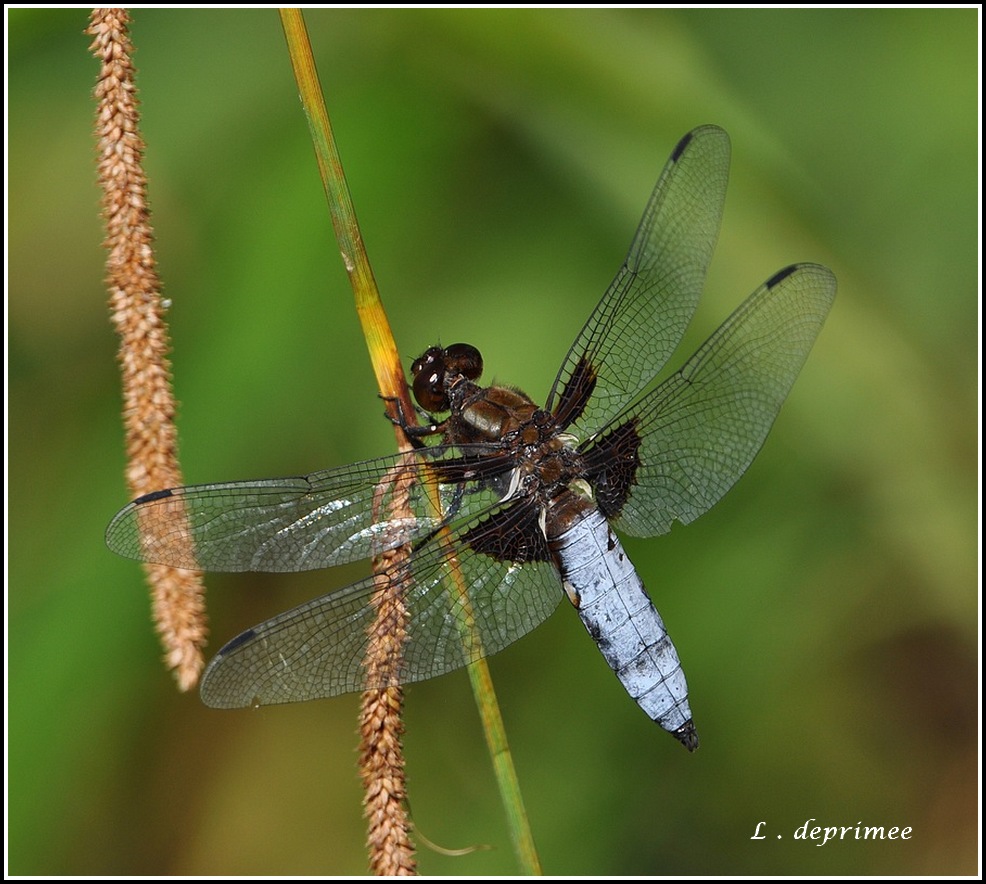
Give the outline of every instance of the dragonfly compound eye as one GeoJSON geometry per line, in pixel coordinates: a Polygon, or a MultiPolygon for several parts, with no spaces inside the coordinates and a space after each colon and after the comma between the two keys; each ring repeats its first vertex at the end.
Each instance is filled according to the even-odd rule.
{"type": "Polygon", "coordinates": [[[445,349],[444,353],[447,372],[460,374],[471,381],[475,381],[481,376],[483,369],[483,362],[482,357],[478,349],[471,345],[462,343],[452,345],[445,349]]]}
{"type": "Polygon", "coordinates": [[[415,399],[421,407],[430,412],[447,411],[449,407],[445,387],[446,364],[443,350],[438,346],[430,348],[420,357],[412,362],[411,371],[413,376],[412,387],[415,399]]]}

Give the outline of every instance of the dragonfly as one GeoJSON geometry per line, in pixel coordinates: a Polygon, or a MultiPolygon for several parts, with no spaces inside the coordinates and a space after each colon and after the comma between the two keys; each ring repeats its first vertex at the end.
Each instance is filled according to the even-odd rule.
{"type": "Polygon", "coordinates": [[[771,276],[667,380],[656,382],[694,316],[719,231],[728,178],[731,145],[724,129],[709,125],[692,130],[676,145],[654,189],[622,267],[568,350],[542,408],[518,388],[479,385],[483,364],[479,350],[467,343],[431,347],[411,365],[412,387],[423,425],[396,417],[411,443],[410,451],[300,476],[170,488],[139,497],[114,516],[105,535],[110,550],[134,559],[205,571],[298,572],[376,557],[385,564],[373,576],[301,604],[239,634],[218,651],[203,675],[200,697],[210,707],[231,708],[303,701],[430,679],[497,652],[536,628],[567,598],[625,689],[648,716],[691,751],[699,747],[685,677],[675,645],[615,532],[641,537],[661,535],[704,514],[734,485],[758,453],[828,315],[837,289],[834,274],[817,263],[792,264],[771,276]],[[382,599],[400,603],[403,615],[397,659],[389,668],[368,665],[370,633],[382,599]]]}

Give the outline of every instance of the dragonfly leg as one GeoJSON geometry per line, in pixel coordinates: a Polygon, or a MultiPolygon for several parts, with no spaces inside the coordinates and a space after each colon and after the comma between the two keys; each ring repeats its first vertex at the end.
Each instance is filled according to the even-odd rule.
{"type": "Polygon", "coordinates": [[[428,422],[420,425],[409,423],[405,414],[402,402],[399,398],[380,396],[384,401],[393,403],[398,416],[394,416],[385,411],[386,418],[402,430],[410,443],[414,448],[419,449],[426,447],[423,438],[445,432],[447,421],[437,422],[433,416],[416,406],[415,410],[419,416],[428,422]]]}

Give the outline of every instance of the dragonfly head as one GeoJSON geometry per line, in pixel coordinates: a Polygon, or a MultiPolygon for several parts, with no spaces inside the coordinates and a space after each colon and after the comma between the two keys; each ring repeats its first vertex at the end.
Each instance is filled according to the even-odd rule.
{"type": "Polygon", "coordinates": [[[413,393],[418,404],[428,412],[442,412],[450,409],[448,392],[453,385],[462,380],[475,381],[482,375],[483,361],[479,350],[469,344],[459,343],[445,348],[433,346],[413,362],[411,368],[413,393]]]}

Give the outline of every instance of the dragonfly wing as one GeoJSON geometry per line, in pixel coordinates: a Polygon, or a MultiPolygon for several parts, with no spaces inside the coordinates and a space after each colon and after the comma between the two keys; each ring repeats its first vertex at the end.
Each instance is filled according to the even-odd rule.
{"type": "Polygon", "coordinates": [[[703,126],[686,135],[679,143],[663,171],[649,201],[624,264],[574,342],[548,396],[546,409],[553,412],[563,427],[576,423],[583,438],[589,437],[615,417],[661,370],[679,343],[695,311],[718,235],[727,185],[730,150],[728,135],[716,126],[703,126]]]}
{"type": "Polygon", "coordinates": [[[442,447],[419,454],[399,454],[296,477],[180,487],[148,494],[130,503],[114,517],[107,529],[106,542],[111,550],[126,557],[184,568],[223,572],[246,571],[286,572],[318,569],[366,558],[404,543],[414,542],[434,531],[443,520],[434,504],[436,493],[443,513],[452,505],[460,517],[488,507],[498,498],[489,476],[497,469],[488,457],[466,479],[464,469],[435,472],[444,462],[461,463],[462,448],[442,447]],[[397,511],[393,506],[400,476],[408,480],[406,507],[397,511]]]}
{"type": "Polygon", "coordinates": [[[799,264],[780,271],[748,298],[678,371],[600,434],[586,455],[601,487],[624,487],[625,495],[613,494],[613,500],[600,505],[618,528],[636,536],[651,536],[668,532],[674,520],[686,524],[713,507],[742,475],[760,449],[831,308],[836,290],[835,276],[826,268],[815,264],[799,264]],[[633,479],[607,475],[607,465],[619,461],[637,466],[633,479]]]}
{"type": "MultiPolygon", "coordinates": [[[[540,548],[546,548],[542,535],[537,552],[520,563],[500,557],[497,543],[517,544],[508,530],[536,526],[522,507],[508,505],[458,523],[454,529],[441,531],[380,577],[370,578],[313,600],[260,624],[230,641],[209,664],[200,689],[206,705],[227,708],[295,702],[428,679],[455,670],[479,658],[497,652],[539,625],[555,608],[563,593],[555,569],[540,548]],[[366,664],[370,631],[381,601],[391,606],[392,637],[402,636],[399,661],[391,671],[366,664]]],[[[515,545],[499,552],[517,553],[515,545]]]]}

